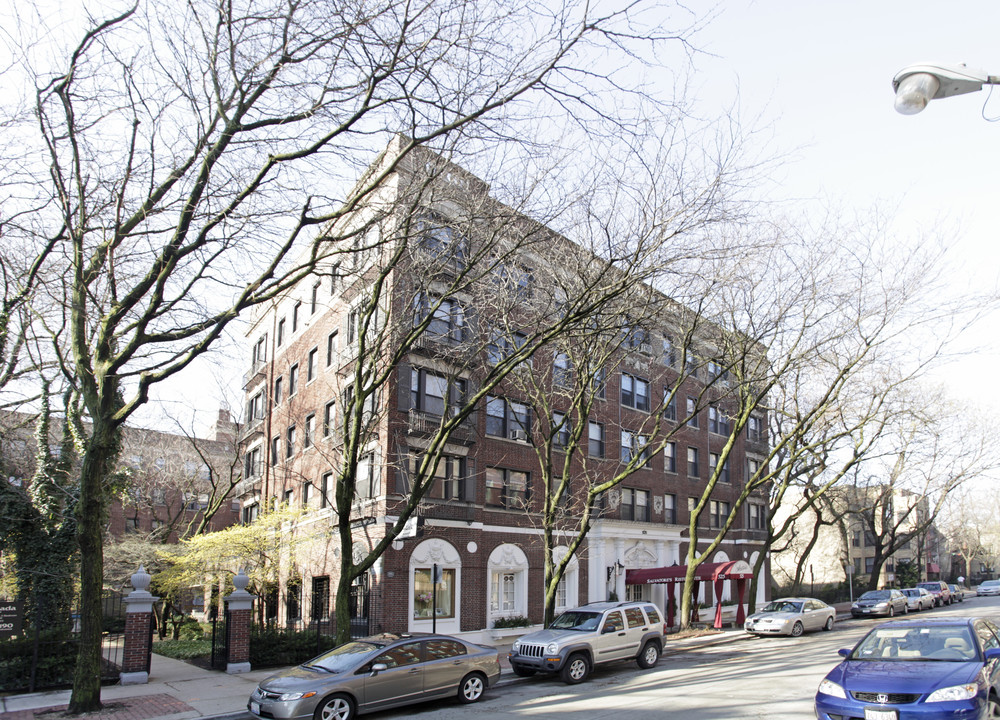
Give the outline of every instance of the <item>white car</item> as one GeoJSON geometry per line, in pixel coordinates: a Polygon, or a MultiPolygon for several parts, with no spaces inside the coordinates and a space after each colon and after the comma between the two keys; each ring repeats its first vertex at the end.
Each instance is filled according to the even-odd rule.
{"type": "Polygon", "coordinates": [[[1000,580],[987,580],[978,586],[977,591],[977,596],[990,595],[1000,595],[1000,580]]]}
{"type": "Polygon", "coordinates": [[[924,588],[908,588],[901,591],[906,596],[908,609],[910,611],[918,611],[933,608],[935,604],[933,596],[924,588]]]}
{"type": "Polygon", "coordinates": [[[834,626],[836,611],[833,607],[819,600],[811,598],[794,597],[773,600],[760,611],[749,616],[744,623],[746,632],[758,635],[788,635],[797,637],[809,630],[831,630],[834,626]]]}

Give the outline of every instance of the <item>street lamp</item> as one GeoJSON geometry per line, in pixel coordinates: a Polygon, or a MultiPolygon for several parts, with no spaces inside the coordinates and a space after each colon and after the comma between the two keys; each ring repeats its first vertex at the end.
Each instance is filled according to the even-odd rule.
{"type": "Polygon", "coordinates": [[[930,100],[978,91],[985,85],[1000,85],[1000,77],[989,75],[983,71],[968,68],[964,65],[949,66],[936,64],[924,63],[909,66],[898,72],[892,80],[892,84],[896,97],[894,105],[896,110],[902,114],[911,115],[921,112],[930,100]]]}

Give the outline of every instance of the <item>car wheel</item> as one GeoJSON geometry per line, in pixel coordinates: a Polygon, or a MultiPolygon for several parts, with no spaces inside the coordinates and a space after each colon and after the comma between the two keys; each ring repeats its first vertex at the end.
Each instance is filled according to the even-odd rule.
{"type": "Polygon", "coordinates": [[[802,623],[798,621],[796,621],[793,626],[791,630],[791,635],[794,637],[798,637],[802,635],[804,630],[802,623]]]}
{"type": "Polygon", "coordinates": [[[649,640],[643,647],[640,653],[637,657],[637,663],[640,668],[647,669],[655,667],[659,659],[660,653],[659,648],[655,642],[649,640]]]}
{"type": "Polygon", "coordinates": [[[527,668],[512,663],[512,670],[515,675],[519,677],[530,677],[535,675],[537,671],[533,669],[527,668]]]}
{"type": "Polygon", "coordinates": [[[342,694],[333,694],[323,699],[316,709],[313,716],[315,720],[353,720],[356,716],[356,708],[353,699],[346,695],[342,694]]]}
{"type": "Polygon", "coordinates": [[[894,617],[895,612],[894,611],[894,607],[890,604],[888,608],[888,617],[894,617]]]}
{"type": "Polygon", "coordinates": [[[581,653],[576,653],[571,655],[561,670],[561,677],[564,682],[568,684],[576,684],[585,680],[588,676],[590,672],[590,666],[586,656],[581,653]]]}
{"type": "Polygon", "coordinates": [[[1000,718],[1000,703],[996,696],[991,695],[988,699],[988,703],[986,717],[989,718],[1000,718]]]}
{"type": "Polygon", "coordinates": [[[903,606],[903,611],[904,615],[909,613],[909,608],[908,604],[903,606]]]}
{"type": "Polygon", "coordinates": [[[463,678],[459,686],[458,694],[458,698],[460,702],[465,704],[477,702],[481,698],[486,687],[486,681],[484,676],[479,673],[470,673],[463,678]]]}
{"type": "Polygon", "coordinates": [[[826,622],[823,627],[823,631],[831,631],[834,626],[834,620],[833,615],[827,618],[826,622]]]}

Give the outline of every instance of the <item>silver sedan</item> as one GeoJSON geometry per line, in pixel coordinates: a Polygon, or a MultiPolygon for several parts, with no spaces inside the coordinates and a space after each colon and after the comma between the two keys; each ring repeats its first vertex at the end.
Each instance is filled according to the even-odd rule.
{"type": "Polygon", "coordinates": [[[811,598],[795,597],[775,600],[766,605],[761,611],[753,614],[746,619],[744,627],[748,633],[757,634],[801,636],[807,630],[831,630],[834,625],[836,613],[834,608],[819,600],[811,598]]]}
{"type": "Polygon", "coordinates": [[[479,700],[486,688],[496,682],[500,674],[498,650],[442,635],[409,635],[383,634],[347,642],[305,663],[263,680],[249,697],[248,709],[255,717],[279,720],[350,720],[358,714],[391,708],[437,698],[457,697],[460,702],[469,703],[479,700]]]}
{"type": "Polygon", "coordinates": [[[906,588],[901,591],[906,597],[908,611],[918,611],[926,609],[931,609],[935,606],[934,596],[929,593],[925,588],[906,588]]]}

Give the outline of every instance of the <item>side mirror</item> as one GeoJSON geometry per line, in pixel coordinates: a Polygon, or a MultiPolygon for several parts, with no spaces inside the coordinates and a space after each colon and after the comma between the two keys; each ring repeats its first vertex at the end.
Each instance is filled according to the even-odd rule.
{"type": "Polygon", "coordinates": [[[384,663],[376,663],[371,666],[371,676],[375,676],[380,672],[387,670],[388,666],[384,663]]]}
{"type": "Polygon", "coordinates": [[[851,653],[851,648],[842,648],[838,650],[838,655],[842,657],[848,657],[851,653]]]}
{"type": "Polygon", "coordinates": [[[984,656],[986,663],[1000,658],[1000,648],[992,648],[985,651],[984,656]]]}

